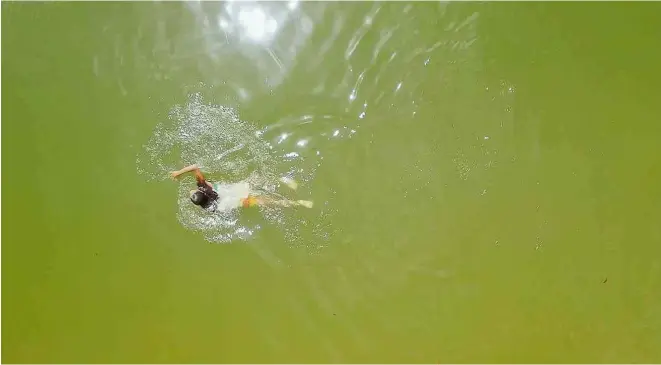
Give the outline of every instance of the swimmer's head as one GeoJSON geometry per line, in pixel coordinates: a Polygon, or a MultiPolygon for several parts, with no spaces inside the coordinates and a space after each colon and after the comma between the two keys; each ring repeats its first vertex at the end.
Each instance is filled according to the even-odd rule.
{"type": "Polygon", "coordinates": [[[190,198],[193,204],[200,206],[204,208],[209,206],[211,202],[209,196],[203,192],[198,190],[193,190],[195,191],[191,191],[190,198]]]}

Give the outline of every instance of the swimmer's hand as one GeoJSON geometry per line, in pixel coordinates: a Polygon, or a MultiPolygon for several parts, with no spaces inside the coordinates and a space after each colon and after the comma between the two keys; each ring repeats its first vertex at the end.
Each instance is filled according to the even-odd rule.
{"type": "Polygon", "coordinates": [[[180,171],[174,171],[170,172],[170,177],[172,180],[176,180],[179,175],[181,174],[180,171]]]}

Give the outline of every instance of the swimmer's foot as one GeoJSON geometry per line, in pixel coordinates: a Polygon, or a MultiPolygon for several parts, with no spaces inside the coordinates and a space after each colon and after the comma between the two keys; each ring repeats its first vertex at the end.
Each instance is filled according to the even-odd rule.
{"type": "Polygon", "coordinates": [[[311,208],[313,207],[313,203],[312,201],[302,200],[298,200],[297,203],[298,205],[303,206],[307,208],[311,208]]]}
{"type": "Polygon", "coordinates": [[[293,190],[296,190],[298,186],[298,184],[294,179],[287,177],[283,177],[279,180],[283,183],[288,187],[293,190]]]}

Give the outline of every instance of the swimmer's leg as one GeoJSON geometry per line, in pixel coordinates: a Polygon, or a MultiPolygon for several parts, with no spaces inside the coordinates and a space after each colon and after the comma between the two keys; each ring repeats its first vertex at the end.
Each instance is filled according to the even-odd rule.
{"type": "Polygon", "coordinates": [[[255,197],[251,196],[245,199],[244,199],[243,207],[248,207],[257,205],[264,206],[276,206],[287,207],[302,206],[308,208],[313,208],[313,201],[300,200],[294,201],[286,199],[275,199],[271,197],[262,195],[255,197]]]}
{"type": "Polygon", "coordinates": [[[312,201],[304,200],[298,200],[296,201],[297,205],[302,206],[308,208],[312,208],[314,204],[313,203],[312,201]]]}

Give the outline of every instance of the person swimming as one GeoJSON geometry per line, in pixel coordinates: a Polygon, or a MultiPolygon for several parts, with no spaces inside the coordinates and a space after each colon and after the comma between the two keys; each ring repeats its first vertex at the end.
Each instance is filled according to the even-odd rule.
{"type": "MultiPolygon", "coordinates": [[[[260,193],[255,192],[251,187],[249,183],[244,181],[232,184],[228,184],[212,183],[206,180],[203,174],[198,166],[194,164],[177,171],[173,171],[169,174],[174,179],[185,173],[194,172],[197,184],[197,190],[190,190],[190,199],[192,203],[204,209],[211,211],[225,211],[242,207],[246,208],[261,205],[277,205],[285,207],[300,206],[312,208],[313,202],[305,200],[299,200],[293,201],[280,198],[276,198],[260,193]]],[[[286,178],[280,180],[293,190],[297,188],[296,181],[286,178]]]]}

